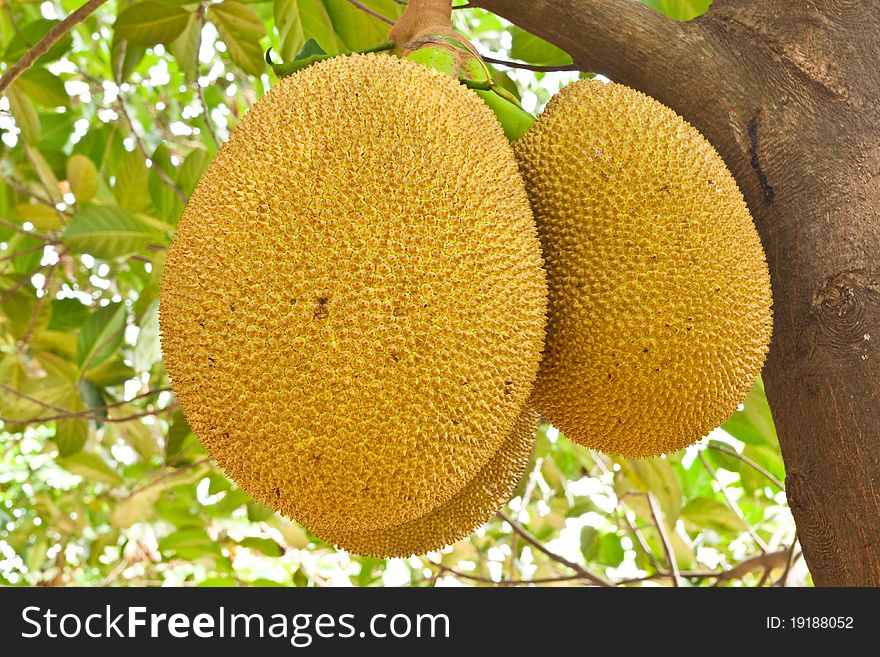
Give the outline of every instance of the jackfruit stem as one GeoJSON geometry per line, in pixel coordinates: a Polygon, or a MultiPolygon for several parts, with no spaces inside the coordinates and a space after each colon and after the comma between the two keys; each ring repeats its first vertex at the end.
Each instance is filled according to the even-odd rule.
{"type": "Polygon", "coordinates": [[[402,48],[420,34],[440,28],[451,28],[452,0],[409,0],[404,12],[389,32],[387,39],[397,41],[398,48],[402,48]]]}

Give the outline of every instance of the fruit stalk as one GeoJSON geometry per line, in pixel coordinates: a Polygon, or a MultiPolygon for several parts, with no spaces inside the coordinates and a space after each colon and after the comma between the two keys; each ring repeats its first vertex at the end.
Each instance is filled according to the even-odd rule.
{"type": "Polygon", "coordinates": [[[388,38],[398,43],[398,48],[402,48],[419,35],[440,28],[451,29],[452,0],[410,0],[404,12],[389,32],[388,38]]]}

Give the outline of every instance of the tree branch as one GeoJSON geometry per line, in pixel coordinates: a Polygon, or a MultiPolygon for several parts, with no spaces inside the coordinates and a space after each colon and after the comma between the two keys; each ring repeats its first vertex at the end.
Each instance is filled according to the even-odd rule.
{"type": "Polygon", "coordinates": [[[84,20],[108,0],[89,0],[47,32],[45,36],[25,53],[18,61],[11,65],[0,79],[0,93],[6,90],[15,79],[31,66],[43,55],[47,53],[54,44],[75,26],[84,20]]]}
{"type": "Polygon", "coordinates": [[[352,5],[366,14],[382,22],[394,26],[395,21],[375,11],[357,0],[346,0],[352,5]]]}
{"type": "MultiPolygon", "coordinates": [[[[142,139],[138,134],[134,127],[132,119],[127,110],[124,102],[121,96],[117,99],[117,105],[126,121],[133,137],[139,149],[145,158],[151,161],[153,161],[142,139]]],[[[153,162],[153,169],[163,183],[172,190],[184,206],[187,204],[188,200],[186,196],[183,192],[161,167],[157,162],[153,162]]]]}
{"type": "Polygon", "coordinates": [[[537,65],[499,59],[489,56],[481,55],[482,59],[487,63],[499,66],[522,69],[537,72],[553,72],[576,71],[580,70],[574,64],[566,65],[537,65]]]}
{"type": "Polygon", "coordinates": [[[771,473],[751,459],[726,446],[715,443],[710,443],[706,445],[706,449],[712,449],[724,453],[740,460],[764,476],[774,485],[784,492],[785,489],[783,483],[771,473]]]}
{"type": "Polygon", "coordinates": [[[669,538],[665,528],[665,524],[655,496],[651,492],[647,492],[646,495],[652,516],[659,535],[668,567],[675,587],[681,587],[681,576],[679,570],[669,538]]]}
{"type": "Polygon", "coordinates": [[[595,585],[605,587],[609,587],[613,585],[601,577],[592,573],[576,563],[570,561],[564,557],[551,551],[529,532],[518,523],[499,510],[495,515],[505,522],[507,522],[516,533],[533,547],[547,556],[551,559],[566,566],[575,572],[583,579],[595,585]]]}
{"type": "Polygon", "coordinates": [[[720,481],[714,468],[710,465],[705,457],[704,452],[701,450],[698,454],[703,465],[717,485],[728,506],[745,526],[749,534],[762,552],[766,552],[768,548],[766,544],[757,533],[754,527],[748,522],[739,506],[731,497],[727,490],[727,487],[720,481]]]}

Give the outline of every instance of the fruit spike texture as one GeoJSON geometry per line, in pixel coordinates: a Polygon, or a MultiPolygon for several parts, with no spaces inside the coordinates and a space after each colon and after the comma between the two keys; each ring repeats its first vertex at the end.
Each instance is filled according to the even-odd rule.
{"type": "Polygon", "coordinates": [[[741,194],[725,164],[704,137],[670,109],[626,86],[579,80],[558,93],[515,148],[538,225],[548,274],[549,302],[546,350],[532,399],[538,411],[573,440],[600,451],[641,458],[678,450],[700,439],[728,417],[751,388],[763,364],[771,335],[771,298],[768,269],[759,239],[741,194]]]}
{"type": "Polygon", "coordinates": [[[419,555],[442,548],[464,538],[490,519],[495,512],[508,501],[515,487],[522,477],[534,446],[538,414],[527,407],[518,418],[512,432],[496,453],[473,479],[446,503],[418,518],[398,526],[369,531],[352,530],[319,534],[321,538],[355,554],[386,558],[419,555]]]}
{"type": "Polygon", "coordinates": [[[418,64],[383,55],[335,57],[286,78],[252,107],[201,179],[183,215],[165,265],[160,302],[160,323],[165,363],[175,391],[193,430],[224,471],[252,496],[315,531],[370,530],[405,523],[450,499],[482,468],[508,436],[531,391],[543,346],[547,290],[537,233],[512,150],[487,105],[454,79],[418,64]]]}

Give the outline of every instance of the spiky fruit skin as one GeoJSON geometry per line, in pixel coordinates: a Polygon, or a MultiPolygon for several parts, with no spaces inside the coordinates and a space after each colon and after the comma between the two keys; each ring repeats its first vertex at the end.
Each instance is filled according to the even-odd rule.
{"type": "Polygon", "coordinates": [[[489,108],[456,80],[417,64],[378,54],[330,59],[286,78],[252,107],[201,179],[183,215],[165,266],[160,299],[160,323],[165,363],[175,391],[193,430],[224,471],[252,496],[315,531],[366,530],[402,524],[447,501],[481,470],[510,432],[531,390],[542,349],[546,308],[546,284],[535,226],[513,153],[489,108]]]}
{"type": "Polygon", "coordinates": [[[760,241],[737,184],[719,156],[702,135],[669,108],[626,86],[579,80],[553,97],[536,124],[515,146],[543,245],[550,293],[546,350],[532,398],[536,409],[568,437],[591,448],[631,457],[646,457],[675,451],[695,442],[725,420],[751,388],[762,367],[771,336],[771,296],[768,270],[760,241]]]}
{"type": "Polygon", "coordinates": [[[418,518],[398,526],[368,531],[348,531],[319,533],[320,537],[340,548],[356,554],[381,558],[406,557],[440,549],[466,537],[492,517],[510,498],[511,494],[522,477],[534,446],[538,414],[527,407],[518,418],[510,435],[477,475],[446,503],[418,518]]]}

